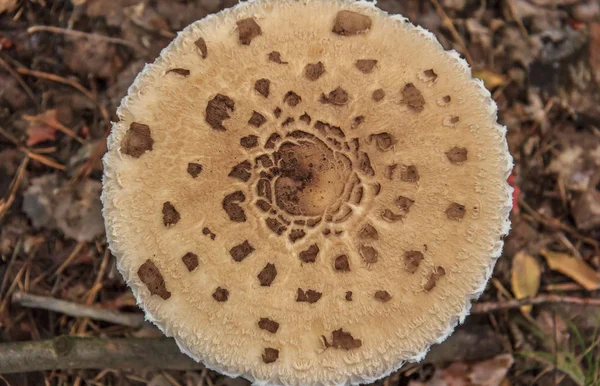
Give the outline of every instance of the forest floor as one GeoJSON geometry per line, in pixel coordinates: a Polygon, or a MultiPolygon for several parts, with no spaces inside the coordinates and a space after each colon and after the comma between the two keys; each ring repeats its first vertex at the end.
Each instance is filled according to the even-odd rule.
{"type": "MultiPolygon", "coordinates": [[[[380,0],[377,6],[392,13],[400,13],[436,34],[446,49],[456,49],[472,66],[474,76],[482,78],[499,106],[499,121],[508,127],[507,139],[516,165],[508,182],[515,188],[512,227],[502,256],[476,311],[457,332],[455,340],[436,349],[424,364],[411,364],[376,384],[391,385],[600,385],[600,305],[593,305],[600,293],[600,19],[600,2],[593,0],[380,0]],[[521,309],[507,306],[509,300],[530,296],[535,306],[521,309]]],[[[116,108],[143,64],[152,61],[181,28],[194,21],[233,4],[236,0],[0,0],[0,342],[37,341],[65,335],[107,338],[150,338],[162,335],[151,325],[131,326],[41,309],[41,302],[27,308],[22,293],[31,293],[129,315],[140,316],[132,295],[119,274],[106,244],[100,201],[102,166],[100,161],[116,108]]],[[[196,370],[127,369],[117,365],[103,370],[54,370],[2,375],[0,382],[12,385],[246,385],[246,380],[228,378],[200,367],[196,370]]],[[[28,350],[25,355],[35,358],[36,353],[28,350]]]]}

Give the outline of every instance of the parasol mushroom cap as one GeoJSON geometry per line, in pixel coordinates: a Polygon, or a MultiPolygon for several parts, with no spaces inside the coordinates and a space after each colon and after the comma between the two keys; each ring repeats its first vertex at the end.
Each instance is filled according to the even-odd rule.
{"type": "Polygon", "coordinates": [[[481,81],[472,79],[467,63],[454,52],[445,52],[431,33],[414,26],[401,16],[391,16],[367,2],[310,0],[249,1],[190,25],[137,77],[118,111],[119,121],[114,124],[104,162],[103,201],[108,240],[120,270],[147,316],[190,356],[225,374],[244,377],[260,384],[351,384],[370,382],[399,368],[404,362],[422,360],[431,344],[442,342],[467,315],[471,300],[481,294],[502,248],[502,236],[508,233],[512,191],[506,182],[512,163],[505,139],[505,128],[497,124],[496,107],[481,81]]]}

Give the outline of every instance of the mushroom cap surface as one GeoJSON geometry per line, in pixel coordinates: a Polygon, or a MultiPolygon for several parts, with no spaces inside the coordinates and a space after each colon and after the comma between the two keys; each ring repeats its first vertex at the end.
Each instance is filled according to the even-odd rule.
{"type": "Polygon", "coordinates": [[[248,1],[189,25],[136,79],[120,106],[104,159],[103,202],[108,241],[119,268],[147,316],[188,355],[225,374],[244,377],[259,384],[353,384],[372,381],[399,368],[404,362],[421,360],[431,345],[443,341],[468,313],[471,301],[483,291],[508,232],[512,190],[506,182],[512,165],[505,138],[505,128],[497,124],[496,107],[490,95],[455,52],[445,52],[433,35],[400,16],[391,16],[367,2],[310,0],[248,1]]]}

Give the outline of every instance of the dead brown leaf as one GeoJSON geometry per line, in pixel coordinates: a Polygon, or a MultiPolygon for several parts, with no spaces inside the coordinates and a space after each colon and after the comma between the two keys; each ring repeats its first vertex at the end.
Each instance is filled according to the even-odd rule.
{"type": "Polygon", "coordinates": [[[588,291],[592,291],[600,289],[600,274],[597,272],[581,259],[576,258],[564,253],[554,252],[542,248],[541,253],[545,258],[550,268],[567,276],[579,283],[588,291]]]}
{"type": "MultiPolygon", "coordinates": [[[[534,296],[537,294],[540,286],[540,280],[541,274],[540,267],[535,257],[522,250],[515,255],[512,262],[511,283],[513,293],[517,299],[534,296]]],[[[532,307],[531,305],[521,307],[521,311],[525,314],[530,314],[532,307]]]]}
{"type": "Polygon", "coordinates": [[[410,381],[409,386],[500,386],[513,363],[513,357],[509,354],[501,354],[491,359],[478,362],[455,362],[445,369],[437,369],[432,378],[428,382],[410,381]]]}

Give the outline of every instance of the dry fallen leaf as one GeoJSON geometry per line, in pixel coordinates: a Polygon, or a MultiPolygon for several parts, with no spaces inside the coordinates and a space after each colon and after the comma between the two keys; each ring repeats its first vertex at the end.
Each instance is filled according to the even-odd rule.
{"type": "Polygon", "coordinates": [[[549,267],[553,270],[561,273],[571,278],[583,286],[586,290],[591,291],[600,289],[600,273],[597,272],[581,259],[576,258],[564,253],[555,252],[544,249],[540,253],[545,257],[549,267]]]}
{"type": "Polygon", "coordinates": [[[513,363],[513,357],[509,354],[501,354],[491,359],[478,362],[455,362],[445,369],[437,369],[432,378],[428,382],[410,381],[409,386],[500,386],[513,363]]]}
{"type": "Polygon", "coordinates": [[[56,122],[56,110],[52,109],[46,111],[39,115],[35,116],[30,116],[24,115],[23,118],[28,121],[27,134],[28,138],[26,142],[26,146],[33,146],[42,142],[55,140],[57,129],[48,123],[47,121],[56,122]]]}
{"type": "Polygon", "coordinates": [[[473,76],[480,79],[484,82],[485,86],[489,91],[505,83],[506,81],[505,77],[499,74],[497,74],[492,71],[487,69],[482,69],[484,70],[473,71],[473,76]]]}
{"type": "Polygon", "coordinates": [[[17,0],[0,0],[0,14],[4,13],[6,11],[10,12],[11,11],[15,9],[17,4],[17,0]]]}
{"type": "MultiPolygon", "coordinates": [[[[537,295],[540,285],[540,275],[541,277],[540,267],[536,259],[523,250],[515,255],[512,262],[511,283],[513,293],[517,299],[533,296],[537,295]]],[[[529,305],[527,306],[522,306],[521,311],[525,314],[529,314],[533,306],[529,305]]]]}

